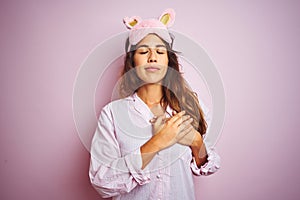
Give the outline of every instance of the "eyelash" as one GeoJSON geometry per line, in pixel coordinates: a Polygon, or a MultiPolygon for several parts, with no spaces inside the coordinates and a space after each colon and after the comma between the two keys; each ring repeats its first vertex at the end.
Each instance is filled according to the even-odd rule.
{"type": "MultiPolygon", "coordinates": [[[[138,53],[140,54],[144,55],[142,54],[147,54],[149,52],[147,51],[143,51],[138,53]]],[[[165,54],[165,52],[157,51],[155,51],[159,54],[165,54]]]]}
{"type": "Polygon", "coordinates": [[[149,52],[147,51],[143,52],[139,52],[139,54],[145,54],[149,52]]]}

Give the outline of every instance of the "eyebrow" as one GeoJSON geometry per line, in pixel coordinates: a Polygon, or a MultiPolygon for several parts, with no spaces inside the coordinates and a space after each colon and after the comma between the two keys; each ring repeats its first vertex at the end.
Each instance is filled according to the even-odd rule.
{"type": "MultiPolygon", "coordinates": [[[[142,45],[139,45],[135,48],[137,49],[142,47],[149,48],[151,47],[148,45],[144,45],[146,44],[142,45]]],[[[166,48],[166,46],[162,44],[159,44],[154,47],[158,48],[156,47],[162,47],[166,48]]]]}

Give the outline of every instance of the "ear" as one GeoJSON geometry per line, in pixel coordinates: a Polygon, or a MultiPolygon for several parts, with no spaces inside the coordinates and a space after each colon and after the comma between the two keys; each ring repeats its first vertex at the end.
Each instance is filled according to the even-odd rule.
{"type": "Polygon", "coordinates": [[[131,29],[136,25],[141,22],[141,18],[138,16],[134,16],[132,17],[126,17],[123,19],[123,23],[125,24],[128,29],[131,29]]]}
{"type": "Polygon", "coordinates": [[[171,27],[173,24],[175,20],[175,11],[173,9],[169,8],[170,9],[166,9],[159,18],[159,22],[160,21],[167,27],[171,27]]]}

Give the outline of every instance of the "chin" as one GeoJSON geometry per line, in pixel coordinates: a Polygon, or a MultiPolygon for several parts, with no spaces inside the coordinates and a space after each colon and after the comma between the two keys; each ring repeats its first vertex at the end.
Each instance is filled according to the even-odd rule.
{"type": "Polygon", "coordinates": [[[162,84],[162,80],[143,80],[143,83],[144,85],[149,84],[160,84],[161,85],[162,84]]]}
{"type": "Polygon", "coordinates": [[[148,77],[140,77],[140,78],[143,82],[145,84],[161,84],[164,77],[150,77],[146,76],[148,77]]]}

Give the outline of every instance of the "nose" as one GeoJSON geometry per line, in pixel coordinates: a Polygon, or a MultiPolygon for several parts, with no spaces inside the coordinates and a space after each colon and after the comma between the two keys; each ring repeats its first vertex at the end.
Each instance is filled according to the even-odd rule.
{"type": "Polygon", "coordinates": [[[150,55],[149,53],[148,61],[149,63],[156,62],[157,62],[157,60],[155,52],[152,51],[154,50],[150,50],[150,55]]]}

